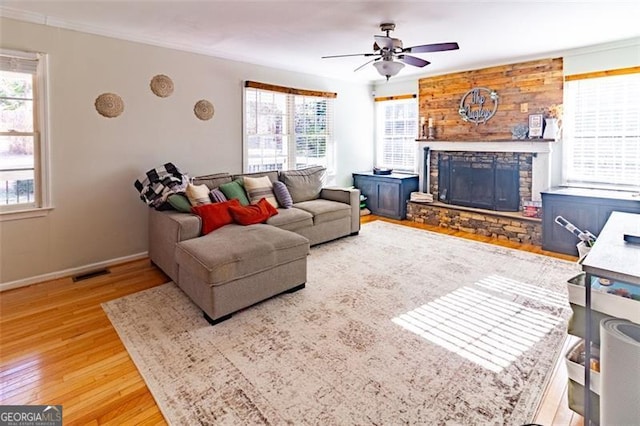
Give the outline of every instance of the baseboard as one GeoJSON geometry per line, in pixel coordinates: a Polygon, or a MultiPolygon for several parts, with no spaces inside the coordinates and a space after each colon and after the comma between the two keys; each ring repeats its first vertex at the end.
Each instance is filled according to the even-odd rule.
{"type": "Polygon", "coordinates": [[[111,259],[82,266],[63,270],[27,278],[4,283],[0,283],[0,292],[12,289],[23,287],[42,282],[61,278],[84,273],[97,269],[113,266],[119,264],[142,259],[148,257],[148,251],[127,256],[111,259]]]}

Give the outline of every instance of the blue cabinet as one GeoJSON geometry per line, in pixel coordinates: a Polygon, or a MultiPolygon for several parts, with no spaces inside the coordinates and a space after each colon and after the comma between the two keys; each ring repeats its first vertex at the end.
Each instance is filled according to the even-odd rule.
{"type": "Polygon", "coordinates": [[[371,172],[363,172],[361,173],[353,173],[354,186],[360,190],[363,195],[367,197],[366,203],[368,208],[373,214],[401,220],[406,218],[406,204],[410,197],[411,192],[418,191],[419,182],[419,178],[417,174],[405,174],[395,173],[388,175],[376,175],[371,172]]]}

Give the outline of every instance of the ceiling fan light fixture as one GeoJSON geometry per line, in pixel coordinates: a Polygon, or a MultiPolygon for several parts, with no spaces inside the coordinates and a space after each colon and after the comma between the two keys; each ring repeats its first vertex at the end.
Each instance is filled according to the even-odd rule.
{"type": "Polygon", "coordinates": [[[380,75],[384,76],[388,79],[393,76],[397,75],[400,71],[405,66],[404,63],[395,61],[387,60],[382,60],[384,61],[375,62],[374,65],[379,73],[380,75]]]}

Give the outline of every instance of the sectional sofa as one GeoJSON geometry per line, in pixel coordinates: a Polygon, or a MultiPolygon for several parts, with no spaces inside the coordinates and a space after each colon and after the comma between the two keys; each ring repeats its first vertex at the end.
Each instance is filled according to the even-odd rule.
{"type": "Polygon", "coordinates": [[[360,193],[358,189],[328,188],[322,186],[324,169],[318,166],[301,170],[264,172],[234,175],[224,173],[195,177],[192,183],[215,191],[247,178],[251,179],[268,177],[270,183],[283,182],[291,198],[291,204],[286,208],[278,204],[277,213],[264,222],[246,226],[231,222],[203,236],[203,218],[196,214],[167,210],[149,209],[149,254],[152,262],[162,269],[203,311],[205,318],[212,324],[228,319],[232,313],[278,294],[303,288],[306,282],[306,259],[310,246],[358,233],[360,229],[359,201],[360,193]]]}

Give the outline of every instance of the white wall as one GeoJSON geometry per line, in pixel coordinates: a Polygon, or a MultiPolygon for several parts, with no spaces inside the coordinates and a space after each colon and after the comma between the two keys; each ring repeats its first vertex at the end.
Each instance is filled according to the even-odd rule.
{"type": "Polygon", "coordinates": [[[337,184],[352,185],[351,172],[370,168],[372,162],[373,108],[369,86],[247,64],[2,18],[0,22],[0,40],[3,48],[49,53],[50,134],[53,211],[46,217],[0,222],[0,283],[6,284],[4,288],[41,276],[145,252],[147,248],[147,208],[139,199],[132,182],[149,169],[170,161],[192,176],[215,172],[242,172],[242,91],[244,79],[306,89],[336,92],[337,184]],[[94,109],[95,98],[103,92],[115,92],[123,98],[126,107],[122,116],[110,119],[100,116],[94,109]],[[156,97],[149,89],[150,79],[157,74],[166,74],[174,80],[175,93],[167,98],[156,97]],[[200,99],[208,99],[215,105],[215,114],[212,120],[200,121],[193,115],[193,105],[200,99]]]}

